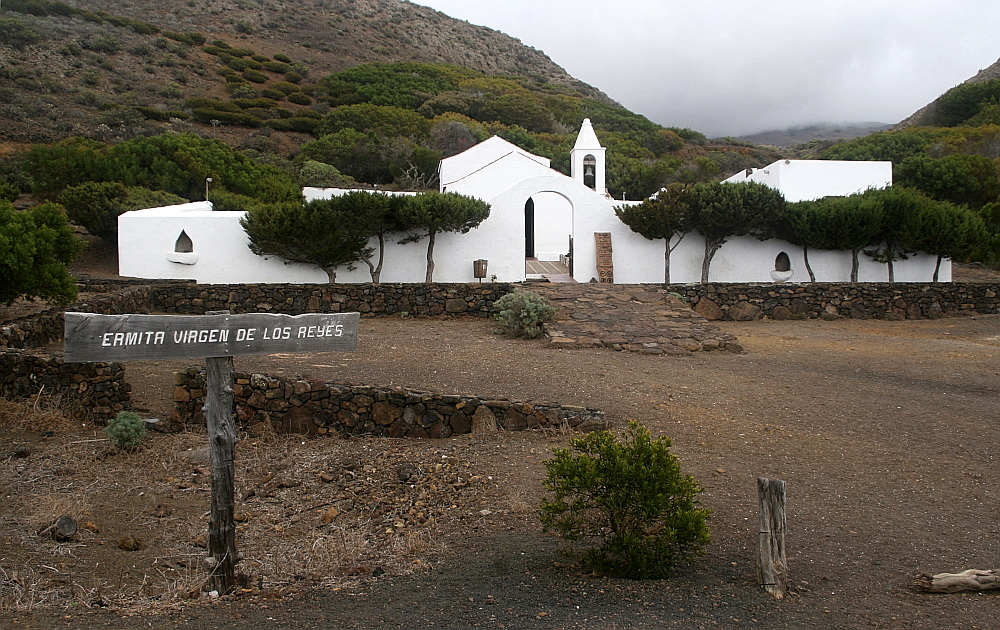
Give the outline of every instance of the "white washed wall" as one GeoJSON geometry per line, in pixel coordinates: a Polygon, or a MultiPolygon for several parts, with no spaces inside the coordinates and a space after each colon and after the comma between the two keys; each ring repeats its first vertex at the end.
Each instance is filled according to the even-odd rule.
{"type": "Polygon", "coordinates": [[[779,160],[763,168],[739,172],[724,181],[731,183],[752,181],[764,184],[781,191],[787,201],[792,202],[817,199],[826,196],[845,196],[863,192],[871,188],[880,189],[892,185],[892,162],[886,161],[783,160],[779,160]]]}

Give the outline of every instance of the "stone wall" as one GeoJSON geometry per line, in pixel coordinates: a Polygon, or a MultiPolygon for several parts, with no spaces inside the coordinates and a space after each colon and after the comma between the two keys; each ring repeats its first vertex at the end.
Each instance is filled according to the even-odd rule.
{"type": "Polygon", "coordinates": [[[130,394],[131,386],[126,382],[124,367],[118,363],[69,364],[64,362],[61,356],[45,353],[15,350],[0,351],[0,396],[15,398],[29,398],[41,395],[54,395],[60,397],[60,406],[85,414],[90,414],[99,419],[108,419],[115,416],[118,412],[130,408],[131,402],[130,394]]]}
{"type": "MultiPolygon", "coordinates": [[[[544,428],[570,428],[587,431],[608,427],[603,412],[593,409],[549,403],[484,400],[473,396],[432,393],[403,388],[380,388],[371,386],[340,384],[316,380],[273,378],[263,374],[236,373],[234,393],[237,417],[241,425],[255,433],[273,431],[286,433],[364,435],[417,438],[443,438],[470,432],[474,424],[494,425],[509,431],[544,428]]],[[[190,368],[175,374],[175,421],[184,424],[204,424],[203,408],[206,392],[206,377],[202,368],[190,368]]]]}
{"type": "Polygon", "coordinates": [[[157,285],[151,299],[157,311],[163,313],[200,314],[210,310],[229,310],[235,313],[271,312],[295,315],[314,312],[359,312],[364,316],[408,315],[417,316],[452,315],[490,317],[493,312],[493,302],[520,285],[508,283],[470,283],[466,284],[303,284],[290,285],[268,284],[202,285],[181,286],[175,285],[157,285]]]}
{"type": "Polygon", "coordinates": [[[1000,285],[989,283],[866,283],[860,284],[808,283],[804,284],[707,284],[671,285],[671,289],[707,319],[746,321],[764,318],[781,319],[839,317],[862,319],[915,319],[972,314],[1000,314],[1000,285]]]}

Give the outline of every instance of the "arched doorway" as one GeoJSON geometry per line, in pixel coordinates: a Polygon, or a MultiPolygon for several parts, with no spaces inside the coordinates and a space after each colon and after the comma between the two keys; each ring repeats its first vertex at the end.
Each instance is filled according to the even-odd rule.
{"type": "Polygon", "coordinates": [[[525,203],[524,208],[525,258],[535,258],[535,234],[534,201],[530,197],[525,203]]]}

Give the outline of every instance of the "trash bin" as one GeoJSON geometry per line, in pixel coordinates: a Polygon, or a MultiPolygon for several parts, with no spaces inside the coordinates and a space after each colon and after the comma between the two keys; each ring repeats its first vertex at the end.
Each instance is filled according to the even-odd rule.
{"type": "Polygon", "coordinates": [[[484,259],[478,259],[474,261],[474,277],[481,280],[487,277],[487,265],[488,261],[484,259]]]}

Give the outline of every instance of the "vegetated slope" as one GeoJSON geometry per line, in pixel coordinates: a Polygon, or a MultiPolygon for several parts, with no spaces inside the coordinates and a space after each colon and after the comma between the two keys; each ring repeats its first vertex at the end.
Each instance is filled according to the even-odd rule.
{"type": "MultiPolygon", "coordinates": [[[[903,129],[916,126],[938,124],[934,119],[939,115],[942,102],[952,90],[949,90],[946,94],[939,97],[893,127],[895,129],[903,129]]],[[[980,71],[974,76],[968,79],[953,90],[965,86],[1000,80],[1000,59],[990,66],[980,71]]]]}
{"type": "Polygon", "coordinates": [[[973,254],[973,259],[996,263],[1000,258],[1000,133],[1000,60],[969,80],[953,88],[889,131],[875,133],[865,137],[824,147],[815,147],[820,158],[851,160],[892,160],[894,185],[915,188],[934,199],[965,206],[978,212],[990,235],[988,241],[973,254]]]}
{"type": "Polygon", "coordinates": [[[744,168],[762,166],[782,156],[772,150],[733,140],[712,141],[689,129],[665,128],[623,108],[596,89],[572,78],[543,54],[501,33],[452,19],[430,9],[395,0],[303,0],[280,2],[225,1],[133,4],[118,0],[103,0],[87,4],[54,0],[4,0],[0,14],[0,122],[0,140],[16,150],[77,135],[112,144],[169,130],[219,139],[255,158],[279,165],[307,185],[350,185],[357,182],[404,187],[432,187],[436,161],[497,134],[526,149],[553,159],[553,166],[568,173],[568,154],[582,119],[589,115],[609,153],[609,191],[616,197],[640,198],[671,182],[715,180],[744,168]]]}
{"type": "Polygon", "coordinates": [[[783,129],[766,131],[738,137],[741,140],[760,145],[782,147],[794,147],[818,140],[846,140],[865,136],[875,132],[887,130],[891,125],[877,122],[861,122],[836,124],[832,123],[820,123],[783,129]]]}
{"type": "Polygon", "coordinates": [[[93,1],[5,0],[0,8],[0,19],[21,21],[0,30],[0,116],[3,140],[26,143],[41,142],[77,134],[91,136],[101,123],[117,131],[137,124],[121,112],[136,104],[166,111],[176,110],[184,97],[221,94],[226,80],[216,73],[217,60],[197,47],[164,35],[200,33],[203,41],[221,40],[269,57],[280,53],[296,61],[315,78],[365,62],[412,61],[453,63],[490,74],[525,75],[540,81],[569,86],[584,94],[610,102],[600,91],[570,76],[543,53],[497,31],[456,20],[434,10],[398,0],[288,0],[283,2],[211,0],[205,2],[98,0],[93,1]],[[65,6],[78,12],[69,16],[65,6]]]}

